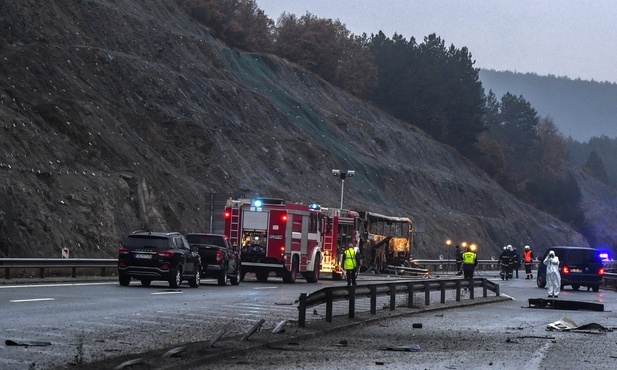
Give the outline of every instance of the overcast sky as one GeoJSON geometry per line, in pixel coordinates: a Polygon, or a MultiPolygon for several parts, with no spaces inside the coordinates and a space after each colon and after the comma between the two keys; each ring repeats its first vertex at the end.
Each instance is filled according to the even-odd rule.
{"type": "Polygon", "coordinates": [[[422,42],[425,36],[434,33],[441,37],[447,46],[454,44],[458,49],[466,45],[476,63],[474,67],[524,73],[529,72],[544,75],[566,76],[573,79],[617,82],[617,0],[611,0],[281,0],[256,0],[258,7],[266,12],[267,16],[276,21],[283,11],[300,16],[308,12],[320,18],[337,19],[355,34],[384,32],[390,38],[395,32],[408,39],[413,36],[418,42],[422,42]]]}

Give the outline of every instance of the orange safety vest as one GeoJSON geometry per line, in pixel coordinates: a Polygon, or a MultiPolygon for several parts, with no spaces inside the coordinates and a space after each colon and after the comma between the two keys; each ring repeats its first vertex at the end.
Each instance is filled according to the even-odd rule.
{"type": "Polygon", "coordinates": [[[524,262],[527,263],[531,263],[532,261],[532,251],[530,250],[524,252],[524,262]]]}

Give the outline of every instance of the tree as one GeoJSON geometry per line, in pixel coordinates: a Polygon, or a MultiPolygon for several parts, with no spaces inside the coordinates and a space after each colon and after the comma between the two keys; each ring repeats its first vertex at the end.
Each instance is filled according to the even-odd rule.
{"type": "Polygon", "coordinates": [[[588,173],[595,178],[603,183],[608,184],[608,178],[604,164],[601,158],[600,158],[595,150],[592,150],[586,162],[584,167],[587,173],[588,173]]]}
{"type": "Polygon", "coordinates": [[[446,47],[444,41],[434,34],[425,37],[423,43],[417,45],[413,38],[408,41],[396,33],[391,40],[381,32],[372,36],[369,45],[375,57],[379,72],[379,84],[370,98],[380,107],[399,118],[421,128],[438,141],[451,145],[462,154],[467,155],[474,151],[478,135],[486,129],[482,117],[484,102],[484,92],[478,76],[479,70],[473,67],[474,62],[467,48],[458,49],[453,45],[446,47]]]}
{"type": "Polygon", "coordinates": [[[337,20],[319,18],[309,13],[299,18],[294,15],[283,13],[279,19],[274,34],[274,53],[304,67],[327,81],[345,89],[353,94],[360,95],[371,89],[376,84],[377,74],[373,57],[365,45],[365,38],[352,35],[341,22],[337,20]]]}

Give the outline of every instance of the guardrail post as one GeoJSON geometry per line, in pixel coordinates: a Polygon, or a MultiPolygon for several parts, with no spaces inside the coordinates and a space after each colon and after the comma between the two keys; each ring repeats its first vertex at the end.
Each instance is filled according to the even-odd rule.
{"type": "Polygon", "coordinates": [[[391,311],[395,310],[396,302],[396,284],[389,284],[390,294],[390,311],[391,311]]]}
{"type": "Polygon", "coordinates": [[[370,286],[370,313],[373,315],[377,314],[376,313],[376,306],[377,300],[376,287],[374,286],[370,286]]]}
{"type": "Polygon", "coordinates": [[[414,292],[414,284],[412,283],[407,283],[408,289],[408,308],[413,308],[414,292]]]}
{"type": "Polygon", "coordinates": [[[430,282],[426,281],[424,282],[425,300],[425,305],[428,306],[430,305],[430,282]]]}
{"type": "Polygon", "coordinates": [[[330,289],[325,292],[326,300],[326,322],[327,322],[331,323],[333,319],[333,293],[330,289]]]}
{"type": "Polygon", "coordinates": [[[355,286],[350,286],[349,289],[349,308],[348,317],[350,318],[354,318],[355,316],[355,286]]]}
{"type": "Polygon", "coordinates": [[[40,267],[42,268],[39,268],[39,276],[42,280],[45,276],[44,271],[44,267],[40,267]]]}
{"type": "Polygon", "coordinates": [[[495,284],[495,290],[496,296],[498,296],[499,298],[500,294],[500,286],[499,284],[495,284]]]}
{"type": "Polygon", "coordinates": [[[474,279],[470,279],[469,282],[469,289],[470,299],[473,300],[474,298],[474,279]]]}
{"type": "Polygon", "coordinates": [[[445,294],[446,296],[445,287],[445,281],[440,281],[441,299],[440,301],[442,304],[445,303],[446,299],[445,294]]]}
{"type": "Polygon", "coordinates": [[[72,267],[71,277],[74,278],[76,278],[76,273],[77,269],[76,267],[72,267]]]}
{"type": "Polygon", "coordinates": [[[483,293],[483,297],[486,298],[488,294],[487,295],[488,288],[488,284],[487,279],[483,279],[482,281],[483,293]]]}
{"type": "Polygon", "coordinates": [[[307,294],[305,293],[301,293],[300,295],[298,307],[299,313],[298,322],[298,326],[303,328],[305,327],[306,315],[306,306],[307,294]]]}
{"type": "Polygon", "coordinates": [[[456,301],[459,302],[461,301],[461,280],[457,280],[456,283],[456,301]]]}
{"type": "Polygon", "coordinates": [[[8,268],[5,268],[5,279],[10,279],[10,268],[6,267],[8,268]]]}

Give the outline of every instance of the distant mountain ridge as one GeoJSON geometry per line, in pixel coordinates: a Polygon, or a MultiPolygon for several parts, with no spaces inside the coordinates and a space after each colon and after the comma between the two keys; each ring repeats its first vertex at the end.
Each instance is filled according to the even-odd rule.
{"type": "Polygon", "coordinates": [[[592,137],[599,137],[603,135],[613,138],[617,137],[617,83],[588,81],[578,79],[573,80],[566,77],[548,76],[542,76],[530,73],[521,73],[481,69],[479,75],[486,93],[490,90],[500,99],[507,92],[517,95],[522,95],[542,117],[550,116],[563,134],[581,142],[586,142],[592,137]]]}

